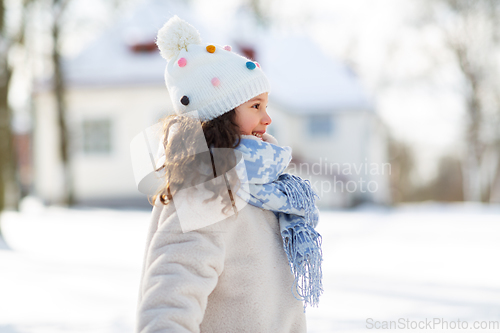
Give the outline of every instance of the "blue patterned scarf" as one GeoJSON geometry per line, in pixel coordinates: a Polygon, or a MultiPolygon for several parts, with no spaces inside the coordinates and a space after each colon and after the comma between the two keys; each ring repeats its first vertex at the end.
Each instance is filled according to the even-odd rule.
{"type": "Polygon", "coordinates": [[[311,187],[309,181],[284,172],[291,160],[291,148],[287,146],[283,147],[256,139],[242,138],[240,144],[236,150],[242,153],[244,163],[237,164],[236,170],[242,185],[236,194],[250,204],[274,212],[279,222],[284,249],[287,255],[291,271],[295,278],[292,291],[296,299],[304,300],[304,312],[307,305],[317,306],[322,292],[322,275],[321,264],[322,260],[321,241],[321,235],[314,229],[318,223],[319,213],[314,200],[318,196],[311,187]]]}

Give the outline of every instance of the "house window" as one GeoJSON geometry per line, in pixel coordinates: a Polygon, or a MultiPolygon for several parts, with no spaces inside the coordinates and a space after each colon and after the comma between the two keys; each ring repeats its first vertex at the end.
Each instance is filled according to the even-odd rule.
{"type": "Polygon", "coordinates": [[[331,115],[309,115],[309,124],[308,128],[310,136],[329,136],[333,129],[333,124],[331,115]]]}
{"type": "Polygon", "coordinates": [[[111,119],[103,119],[101,120],[83,120],[83,152],[89,154],[107,154],[111,153],[111,119]]]}

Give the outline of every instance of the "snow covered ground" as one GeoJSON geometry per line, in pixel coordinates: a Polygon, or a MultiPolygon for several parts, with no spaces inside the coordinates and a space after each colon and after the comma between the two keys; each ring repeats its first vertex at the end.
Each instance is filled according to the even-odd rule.
{"type": "MultiPolygon", "coordinates": [[[[414,325],[436,322],[435,331],[441,331],[441,324],[436,320],[447,321],[449,326],[467,321],[469,332],[500,332],[500,328],[470,329],[475,321],[496,321],[500,323],[500,207],[476,205],[444,205],[428,203],[390,209],[366,207],[350,211],[322,211],[318,228],[323,237],[324,266],[324,294],[321,298],[319,308],[307,308],[308,332],[366,332],[372,324],[378,327],[389,321],[414,325]]],[[[33,202],[26,202],[21,212],[3,212],[1,219],[6,243],[0,239],[0,333],[132,333],[134,328],[136,300],[145,239],[150,212],[100,209],[67,209],[59,207],[44,207],[33,202]]]]}

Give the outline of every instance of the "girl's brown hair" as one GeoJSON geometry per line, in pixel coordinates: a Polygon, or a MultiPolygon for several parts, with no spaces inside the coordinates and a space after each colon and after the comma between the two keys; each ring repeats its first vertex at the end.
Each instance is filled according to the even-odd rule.
{"type": "Polygon", "coordinates": [[[213,196],[204,202],[212,201],[221,196],[222,202],[226,204],[223,210],[224,214],[232,207],[236,210],[233,195],[239,185],[239,177],[227,177],[226,172],[234,168],[237,162],[234,150],[240,143],[241,138],[240,129],[236,122],[236,111],[234,109],[218,117],[208,121],[202,121],[200,126],[200,120],[189,116],[181,115],[170,115],[163,119],[163,145],[165,149],[165,163],[155,171],[163,169],[165,173],[162,179],[163,183],[157,192],[153,195],[151,205],[155,203],[158,197],[162,204],[167,205],[178,190],[204,183],[206,188],[214,192],[213,196]],[[226,186],[215,186],[210,180],[223,174],[226,186]],[[230,149],[216,149],[213,155],[211,150],[198,153],[198,148],[205,147],[207,144],[209,148],[232,148],[230,149]],[[200,172],[203,165],[211,166],[211,172],[205,173],[200,172]],[[174,123],[176,128],[174,134],[170,136],[174,123]],[[226,195],[222,195],[229,192],[229,201],[226,195]]]}

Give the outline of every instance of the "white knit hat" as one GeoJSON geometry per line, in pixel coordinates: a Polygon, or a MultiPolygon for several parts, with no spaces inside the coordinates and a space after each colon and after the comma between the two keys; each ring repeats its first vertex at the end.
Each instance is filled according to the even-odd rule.
{"type": "Polygon", "coordinates": [[[196,110],[201,121],[213,119],[231,110],[256,96],[265,92],[270,92],[270,83],[257,62],[248,59],[231,51],[231,47],[202,43],[199,32],[192,25],[175,15],[159,30],[156,42],[162,55],[168,62],[165,72],[165,80],[176,114],[182,114],[196,110]]]}

